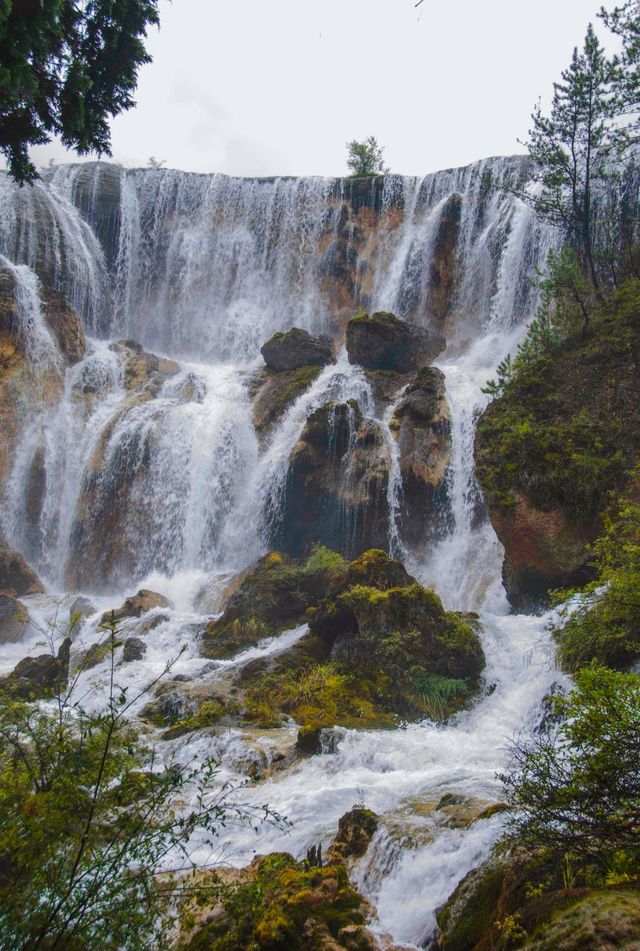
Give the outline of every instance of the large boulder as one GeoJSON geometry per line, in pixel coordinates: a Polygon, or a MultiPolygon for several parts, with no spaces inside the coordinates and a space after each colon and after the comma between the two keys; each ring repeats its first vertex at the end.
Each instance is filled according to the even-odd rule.
{"type": "Polygon", "coordinates": [[[140,589],[137,594],[126,599],[122,605],[117,609],[105,612],[102,616],[101,623],[106,624],[112,621],[118,621],[129,618],[138,618],[148,612],[157,608],[173,608],[172,602],[165,597],[155,592],[145,589],[140,589]]]}
{"type": "Polygon", "coordinates": [[[436,358],[446,347],[446,339],[442,335],[408,323],[389,313],[377,312],[370,316],[364,312],[359,312],[348,323],[346,335],[346,343],[349,361],[370,370],[390,370],[398,372],[416,371],[436,358]]]}
{"type": "Polygon", "coordinates": [[[393,951],[393,946],[384,939],[380,941],[365,927],[372,910],[351,884],[345,868],[339,864],[322,866],[294,860],[288,853],[273,853],[266,856],[256,856],[247,868],[242,870],[219,868],[212,873],[207,893],[212,896],[210,907],[204,909],[202,900],[188,898],[179,919],[191,930],[181,935],[178,945],[186,951],[220,951],[233,948],[250,948],[254,951],[274,951],[285,948],[289,951],[381,951],[393,951]]]}
{"type": "Polygon", "coordinates": [[[277,373],[284,371],[296,370],[305,366],[323,366],[335,362],[335,356],[333,344],[330,338],[324,335],[316,337],[311,335],[305,330],[295,327],[286,332],[278,332],[262,346],[261,353],[268,368],[277,373]]]}
{"type": "Polygon", "coordinates": [[[348,867],[351,862],[360,858],[365,854],[379,825],[379,817],[372,811],[362,806],[356,806],[340,818],[337,833],[327,853],[327,861],[333,864],[343,864],[348,867]]]}
{"type": "Polygon", "coordinates": [[[303,623],[309,608],[316,604],[325,596],[331,571],[323,569],[309,569],[304,565],[292,564],[287,557],[277,552],[271,552],[257,561],[244,576],[241,584],[231,597],[221,617],[209,623],[203,636],[201,649],[205,656],[220,658],[231,656],[241,650],[254,645],[260,640],[303,623]]]}
{"type": "Polygon", "coordinates": [[[29,624],[29,614],[27,609],[17,599],[5,594],[0,594],[0,644],[20,642],[29,624]]]}
{"type": "Polygon", "coordinates": [[[0,681],[0,686],[13,695],[29,700],[46,699],[61,693],[67,686],[68,679],[71,641],[67,637],[63,642],[57,654],[46,654],[35,657],[27,657],[20,661],[12,672],[0,681]]]}
{"type": "Polygon", "coordinates": [[[0,594],[18,597],[44,592],[44,586],[34,569],[29,565],[22,555],[0,540],[0,594]]]}
{"type": "Polygon", "coordinates": [[[423,546],[435,529],[437,522],[436,513],[446,502],[446,475],[451,453],[451,433],[449,409],[447,404],[444,373],[435,367],[422,368],[405,389],[390,422],[390,429],[398,444],[402,482],[402,521],[403,537],[414,549],[423,546]]]}
{"type": "Polygon", "coordinates": [[[356,401],[345,403],[326,403],[310,415],[299,439],[290,456],[285,493],[279,521],[272,537],[272,544],[297,558],[309,553],[314,544],[319,543],[351,558],[371,548],[386,548],[389,540],[389,517],[388,490],[391,454],[378,421],[363,417],[356,401]]]}

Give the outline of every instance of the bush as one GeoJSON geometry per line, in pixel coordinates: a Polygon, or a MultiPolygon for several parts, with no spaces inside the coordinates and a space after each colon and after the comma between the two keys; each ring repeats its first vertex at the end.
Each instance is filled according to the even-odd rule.
{"type": "Polygon", "coordinates": [[[345,559],[339,554],[322,545],[316,545],[306,562],[306,569],[312,571],[341,571],[346,570],[347,566],[345,559]]]}
{"type": "Polygon", "coordinates": [[[618,505],[614,516],[608,519],[606,532],[594,545],[594,564],[598,571],[598,578],[577,595],[581,600],[577,609],[571,603],[561,611],[562,622],[556,625],[553,632],[558,642],[558,661],[565,670],[574,671],[594,661],[618,669],[625,669],[640,660],[640,506],[623,500],[618,505]]]}
{"type": "Polygon", "coordinates": [[[216,760],[199,763],[158,762],[153,750],[142,745],[128,721],[129,710],[154,686],[149,685],[133,698],[115,685],[116,624],[112,624],[109,636],[112,687],[105,710],[95,713],[84,711],[72,691],[46,707],[6,695],[0,699],[0,948],[83,949],[93,947],[134,950],[166,947],[166,918],[171,897],[181,888],[178,881],[156,878],[170,854],[174,863],[192,869],[188,843],[196,830],[211,844],[228,820],[251,821],[255,816],[232,798],[234,789],[218,780],[216,760]]]}
{"type": "Polygon", "coordinates": [[[554,708],[559,721],[553,717],[531,741],[517,740],[512,744],[507,772],[502,778],[511,815],[509,822],[511,842],[525,847],[528,852],[545,855],[550,861],[571,871],[572,880],[582,877],[589,883],[618,881],[640,872],[640,677],[591,666],[577,673],[575,687],[567,697],[554,697],[554,708]]]}

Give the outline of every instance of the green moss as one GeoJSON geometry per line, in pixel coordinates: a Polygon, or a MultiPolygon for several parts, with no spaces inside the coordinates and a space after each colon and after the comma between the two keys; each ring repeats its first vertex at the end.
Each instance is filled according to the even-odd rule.
{"type": "MultiPolygon", "coordinates": [[[[356,933],[364,923],[362,899],[351,885],[343,867],[339,865],[309,868],[285,853],[275,853],[257,861],[249,868],[250,882],[222,891],[221,913],[199,931],[186,947],[185,951],[291,951],[321,951],[329,946],[357,948],[355,943],[335,945],[342,929],[355,926],[356,933]]],[[[372,948],[372,943],[360,943],[361,948],[372,948]]],[[[362,929],[360,941],[366,941],[366,932],[362,929]]]]}
{"type": "Polygon", "coordinates": [[[179,720],[162,734],[162,739],[171,740],[194,731],[211,727],[219,723],[223,717],[237,714],[239,710],[236,704],[224,704],[219,701],[213,700],[203,702],[196,714],[179,720]]]}
{"type": "Polygon", "coordinates": [[[479,421],[476,443],[476,463],[479,480],[491,503],[507,509],[515,504],[518,492],[524,494],[535,508],[542,510],[560,509],[579,522],[598,516],[610,490],[621,487],[627,480],[627,472],[640,458],[640,388],[635,369],[640,353],[640,281],[631,280],[600,307],[587,332],[572,335],[551,351],[521,366],[504,388],[503,395],[489,406],[479,421]]]}
{"type": "Polygon", "coordinates": [[[322,545],[316,545],[313,549],[312,553],[306,561],[305,566],[307,570],[316,571],[320,570],[333,571],[343,571],[347,568],[347,563],[343,557],[338,553],[333,551],[322,545]]]}
{"type": "Polygon", "coordinates": [[[315,381],[322,369],[322,366],[311,365],[304,366],[292,371],[284,371],[287,376],[287,382],[282,388],[273,404],[273,408],[272,417],[279,417],[290,404],[315,381]]]}

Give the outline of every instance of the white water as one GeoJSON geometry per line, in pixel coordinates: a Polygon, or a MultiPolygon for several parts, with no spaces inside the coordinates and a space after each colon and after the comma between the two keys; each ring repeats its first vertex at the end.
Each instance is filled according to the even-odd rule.
{"type": "MultiPolygon", "coordinates": [[[[85,166],[60,169],[27,200],[2,183],[0,198],[8,210],[0,246],[29,285],[29,264],[67,290],[93,336],[87,358],[67,372],[62,400],[32,417],[18,445],[2,506],[2,530],[36,565],[55,592],[63,592],[71,571],[89,590],[97,612],[78,633],[77,651],[97,641],[96,618],[138,587],[150,587],[171,597],[176,609],[157,612],[164,620],[147,635],[145,659],[118,668],[118,679],[132,694],[178,656],[170,674],[214,681],[227,667],[290,646],[304,631],[300,628],[225,664],[200,658],[197,635],[206,619],[195,606],[204,586],[244,567],[263,551],[281,510],[289,457],[310,414],[325,403],[357,399],[364,416],[375,414],[370,384],[342,353],[291,407],[260,451],[253,428],[246,381],[259,362],[258,347],[271,333],[296,324],[317,333],[332,326],[332,309],[323,288],[323,250],[338,235],[344,182],[321,180],[250,180],[85,166]],[[126,389],[120,360],[103,337],[131,336],[183,363],[151,399],[135,399],[126,389]],[[44,452],[45,492],[38,524],[29,524],[25,486],[38,450],[44,452]],[[99,578],[94,569],[110,540],[108,517],[114,486],[121,488],[120,550],[99,578]]],[[[514,731],[534,727],[542,698],[556,678],[543,618],[509,616],[500,578],[501,548],[483,512],[473,470],[473,423],[485,400],[480,390],[500,359],[515,346],[535,308],[534,265],[542,265],[549,241],[524,208],[502,193],[486,194],[486,171],[505,176],[515,171],[508,159],[416,179],[387,178],[378,198],[382,215],[403,212],[398,227],[383,226],[375,256],[355,263],[359,275],[375,264],[374,281],[361,302],[429,323],[430,261],[443,209],[452,195],[462,195],[458,290],[452,306],[450,347],[438,363],[445,374],[452,421],[452,463],[449,471],[450,531],[408,567],[439,592],[447,608],[481,611],[487,691],[476,707],[443,727],[427,722],[392,731],[345,733],[336,753],[316,757],[245,791],[256,804],[266,802],[293,822],[288,836],[270,826],[229,830],[228,859],[244,865],[255,851],[285,848],[300,857],[316,841],[330,842],[340,817],[361,799],[383,817],[383,827],[356,871],[357,881],[378,907],[380,929],[416,946],[428,940],[434,925],[434,911],[468,870],[486,856],[500,829],[499,816],[458,831],[414,807],[449,792],[491,800],[501,795],[495,775],[502,762],[504,744],[514,731]]],[[[249,747],[264,752],[296,735],[292,729],[257,739],[232,730],[215,737],[201,733],[167,745],[186,758],[222,754],[228,775],[243,775],[249,747]]],[[[404,552],[398,517],[401,487],[396,445],[388,427],[390,407],[379,422],[392,460],[389,494],[391,551],[404,552]]],[[[45,629],[57,610],[63,619],[73,598],[61,595],[27,598],[34,620],[45,629]]],[[[21,655],[41,652],[43,635],[33,629],[22,644],[5,648],[0,669],[9,670],[21,655]]],[[[100,665],[81,675],[85,703],[100,703],[106,670],[100,665]]],[[[28,307],[34,349],[45,326],[35,298],[28,307]]]]}

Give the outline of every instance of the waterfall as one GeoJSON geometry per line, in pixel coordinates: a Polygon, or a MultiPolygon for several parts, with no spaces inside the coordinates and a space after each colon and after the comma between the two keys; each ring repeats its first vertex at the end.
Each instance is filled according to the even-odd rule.
{"type": "MultiPolygon", "coordinates": [[[[445,827],[432,807],[448,792],[492,800],[501,793],[494,774],[502,766],[504,741],[516,730],[534,728],[542,699],[558,676],[553,668],[545,618],[509,617],[500,577],[502,551],[486,515],[472,465],[475,422],[487,399],[481,389],[502,357],[516,347],[537,307],[536,267],[543,267],[554,238],[508,190],[508,183],[527,179],[527,160],[496,158],[420,178],[393,176],[363,180],[304,178],[242,179],[165,170],[131,170],[100,163],[54,168],[33,189],[17,189],[0,173],[0,270],[9,271],[16,286],[16,321],[35,372],[52,362],[64,379],[58,400],[33,404],[19,435],[2,495],[2,533],[34,564],[55,594],[32,596],[28,607],[43,625],[57,613],[64,591],[90,593],[97,609],[79,635],[87,647],[97,639],[96,616],[142,585],[167,593],[176,608],[161,610],[144,660],[118,669],[128,687],[157,676],[184,645],[172,675],[214,683],[226,666],[200,657],[197,636],[209,617],[198,598],[202,586],[248,567],[277,536],[286,497],[290,457],[311,414],[326,404],[354,401],[381,435],[388,458],[389,549],[419,580],[436,588],[447,608],[481,612],[487,688],[475,706],[440,727],[428,721],[389,731],[342,731],[336,751],[307,760],[246,791],[255,802],[266,802],[294,823],[287,838],[275,828],[229,829],[230,862],[245,864],[256,850],[286,849],[301,857],[311,844],[330,842],[340,817],[361,799],[382,816],[382,828],[353,875],[378,910],[379,926],[397,940],[424,947],[433,933],[435,910],[470,868],[485,858],[502,828],[499,815],[463,830],[445,827]],[[447,335],[448,348],[436,363],[445,375],[451,422],[451,459],[446,476],[447,511],[441,532],[420,551],[409,552],[402,535],[402,477],[398,445],[390,424],[402,390],[381,410],[370,378],[348,359],[343,344],[346,321],[359,306],[384,310],[447,335]],[[259,444],[253,423],[250,386],[261,366],[260,347],[273,333],[293,327],[333,334],[339,354],[291,404],[259,444]],[[85,358],[66,369],[41,311],[40,290],[47,284],[63,290],[80,315],[89,341],[85,358]]],[[[232,730],[220,737],[194,734],[162,748],[195,762],[218,748],[230,778],[244,773],[248,742],[270,756],[277,741],[232,730]]],[[[305,632],[301,627],[232,661],[241,664],[294,644],[305,632]]],[[[99,666],[83,674],[83,692],[99,704],[105,671],[99,666]]],[[[3,671],[22,654],[39,651],[35,637],[2,653],[3,671]]],[[[354,531],[345,513],[344,534],[354,531]]],[[[282,732],[293,743],[294,727],[282,732]]]]}

